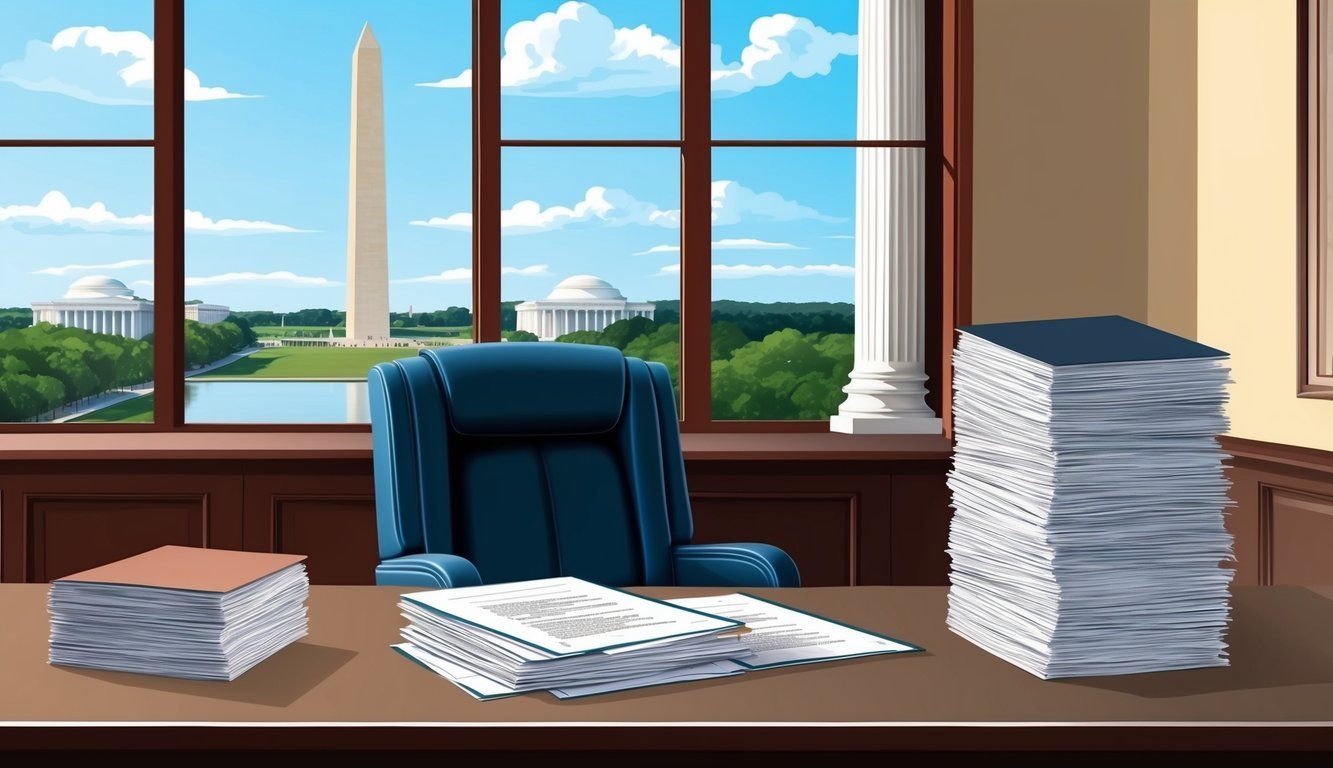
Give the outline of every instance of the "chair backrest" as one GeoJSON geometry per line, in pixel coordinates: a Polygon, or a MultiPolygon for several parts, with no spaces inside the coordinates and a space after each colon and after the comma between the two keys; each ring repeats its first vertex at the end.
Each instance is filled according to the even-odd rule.
{"type": "Polygon", "coordinates": [[[692,528],[673,392],[665,366],[627,357],[612,347],[537,342],[480,344],[423,351],[420,356],[375,366],[369,375],[380,551],[382,559],[423,552],[450,553],[469,558],[487,583],[570,575],[610,585],[672,584],[670,545],[691,541],[692,528]]]}

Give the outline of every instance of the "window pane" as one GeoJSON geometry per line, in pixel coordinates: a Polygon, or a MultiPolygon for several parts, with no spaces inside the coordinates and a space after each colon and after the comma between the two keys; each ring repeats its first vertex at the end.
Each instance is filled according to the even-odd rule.
{"type": "Polygon", "coordinates": [[[714,150],[712,286],[713,303],[712,348],[713,417],[720,420],[825,419],[837,412],[853,361],[855,149],[745,149],[714,150]]]}
{"type": "Polygon", "coordinates": [[[712,113],[714,138],[725,139],[856,139],[857,57],[858,0],[712,0],[713,69],[712,74],[712,113]]]}
{"type": "Polygon", "coordinates": [[[152,386],[153,187],[151,150],[134,148],[63,148],[29,149],[0,148],[0,253],[5,254],[7,268],[0,289],[0,421],[152,421],[151,399],[137,397],[152,386]]]}
{"type": "MultiPolygon", "coordinates": [[[[153,9],[151,0],[124,0],[112,4],[101,0],[45,0],[38,2],[4,0],[0,2],[0,138],[152,138],[153,9]]],[[[207,85],[217,85],[206,70],[200,74],[207,85]]]]}
{"type": "Polygon", "coordinates": [[[509,340],[550,340],[615,346],[630,356],[665,363],[679,392],[680,345],[679,302],[679,151],[672,149],[523,149],[506,149],[502,167],[502,329],[509,340]]]}
{"type": "MultiPolygon", "coordinates": [[[[502,7],[501,119],[504,138],[546,139],[639,138],[673,139],[679,136],[680,108],[680,0],[595,0],[586,3],[555,0],[504,0],[502,7]]],[[[441,88],[461,86],[465,81],[454,78],[435,83],[441,88]]]]}
{"type": "Polygon", "coordinates": [[[470,341],[471,191],[470,100],[467,92],[418,87],[444,69],[465,68],[470,60],[470,3],[466,0],[335,1],[193,0],[187,4],[186,58],[258,98],[186,105],[186,299],[195,303],[186,314],[186,420],[192,422],[368,422],[364,378],[372,364],[418,353],[421,347],[470,341]]]}

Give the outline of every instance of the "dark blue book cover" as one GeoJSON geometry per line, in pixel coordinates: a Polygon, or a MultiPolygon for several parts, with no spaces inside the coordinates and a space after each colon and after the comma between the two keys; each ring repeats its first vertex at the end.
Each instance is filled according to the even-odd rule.
{"type": "Polygon", "coordinates": [[[1228,357],[1225,352],[1120,316],[1119,315],[987,324],[962,327],[962,331],[1054,367],[1084,364],[1228,357]]]}

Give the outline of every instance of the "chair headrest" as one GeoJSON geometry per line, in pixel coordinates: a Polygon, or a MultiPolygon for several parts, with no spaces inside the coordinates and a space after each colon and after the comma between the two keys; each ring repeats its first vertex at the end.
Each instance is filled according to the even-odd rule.
{"type": "Polygon", "coordinates": [[[512,342],[504,343],[483,343],[437,350],[423,350],[421,354],[434,362],[443,382],[453,429],[460,434],[479,436],[600,434],[613,430],[620,420],[626,389],[626,364],[622,352],[611,347],[551,342],[512,342]]]}

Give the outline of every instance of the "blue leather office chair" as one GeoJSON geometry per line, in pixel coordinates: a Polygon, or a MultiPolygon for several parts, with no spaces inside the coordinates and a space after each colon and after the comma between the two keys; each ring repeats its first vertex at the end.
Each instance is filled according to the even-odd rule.
{"type": "Polygon", "coordinates": [[[627,357],[612,347],[537,342],[481,344],[423,351],[420,356],[376,365],[369,375],[380,564],[375,577],[381,585],[454,587],[568,575],[611,586],[654,585],[800,586],[797,568],[786,552],[767,544],[691,544],[693,529],[672,386],[665,366],[627,357]]]}

